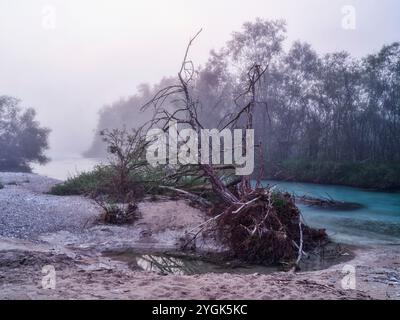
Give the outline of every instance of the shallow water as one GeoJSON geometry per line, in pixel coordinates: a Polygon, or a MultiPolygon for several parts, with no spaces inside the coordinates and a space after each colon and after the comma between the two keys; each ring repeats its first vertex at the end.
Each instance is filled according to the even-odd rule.
{"type": "MultiPolygon", "coordinates": [[[[354,202],[364,205],[362,209],[351,211],[329,210],[298,204],[308,225],[320,228],[325,228],[333,240],[343,243],[359,245],[392,244],[400,245],[400,193],[373,192],[355,188],[340,186],[324,185],[290,182],[264,181],[264,185],[273,185],[278,188],[300,196],[305,195],[313,197],[331,197],[337,201],[354,202]]],[[[34,172],[54,178],[64,180],[80,172],[89,170],[99,163],[100,159],[88,159],[77,156],[72,157],[54,157],[50,163],[44,166],[38,166],[34,167],[34,172]]]]}
{"type": "MultiPolygon", "coordinates": [[[[284,270],[282,266],[273,266],[251,265],[241,263],[234,261],[218,261],[215,259],[206,258],[192,255],[185,255],[181,253],[174,253],[147,251],[139,251],[129,249],[123,250],[103,252],[103,255],[109,258],[127,263],[130,268],[134,270],[154,272],[160,274],[170,274],[187,275],[211,273],[255,274],[253,273],[267,274],[284,270]]],[[[339,246],[331,244],[319,252],[311,253],[300,264],[301,271],[312,271],[325,269],[335,264],[350,260],[352,256],[349,250],[339,246]]]]}
{"type": "Polygon", "coordinates": [[[331,210],[324,209],[298,204],[307,223],[312,226],[320,228],[326,228],[328,233],[332,239],[338,242],[359,245],[392,244],[400,245],[400,193],[377,192],[343,186],[323,185],[305,183],[289,182],[263,181],[263,185],[269,185],[276,186],[276,188],[299,196],[307,196],[319,198],[323,198],[330,197],[336,200],[346,202],[354,202],[363,205],[363,208],[351,211],[331,210]]]}

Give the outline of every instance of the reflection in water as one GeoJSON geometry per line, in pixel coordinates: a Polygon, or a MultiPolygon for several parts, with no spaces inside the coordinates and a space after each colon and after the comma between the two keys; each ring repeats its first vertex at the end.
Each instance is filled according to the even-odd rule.
{"type": "MultiPolygon", "coordinates": [[[[191,275],[195,274],[214,273],[255,274],[253,273],[267,274],[283,270],[281,266],[248,265],[238,261],[212,262],[205,260],[200,257],[185,255],[181,253],[179,255],[175,254],[150,252],[137,252],[131,249],[124,251],[110,251],[102,253],[106,256],[117,261],[126,262],[132,270],[140,270],[162,274],[191,275]]],[[[308,258],[304,259],[300,266],[302,271],[308,271],[325,269],[335,264],[347,261],[353,256],[349,250],[337,245],[332,244],[315,252],[309,252],[308,258]]]]}
{"type": "MultiPolygon", "coordinates": [[[[104,255],[110,258],[127,263],[132,270],[140,270],[165,274],[188,275],[210,273],[252,273],[257,272],[252,268],[241,265],[234,268],[230,262],[224,263],[213,263],[197,257],[182,255],[173,255],[166,253],[155,253],[151,252],[147,253],[140,253],[130,250],[125,251],[113,251],[105,252],[104,255]]],[[[272,271],[277,271],[277,268],[273,268],[261,267],[263,273],[268,273],[272,271]]]]}
{"type": "Polygon", "coordinates": [[[198,262],[194,260],[190,263],[181,259],[165,256],[145,255],[136,258],[136,263],[139,268],[145,271],[150,271],[165,274],[169,274],[188,275],[201,273],[202,269],[198,262]]]}

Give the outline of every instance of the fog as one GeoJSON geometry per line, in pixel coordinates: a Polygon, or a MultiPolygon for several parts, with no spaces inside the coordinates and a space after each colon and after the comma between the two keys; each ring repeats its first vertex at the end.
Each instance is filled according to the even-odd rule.
{"type": "Polygon", "coordinates": [[[284,18],[288,25],[288,45],[298,39],[311,43],[318,52],[345,50],[358,57],[379,50],[383,44],[397,41],[400,28],[400,3],[396,0],[361,0],[357,1],[327,0],[276,1],[266,0],[202,0],[139,1],[125,0],[57,0],[0,0],[0,95],[9,95],[21,98],[23,106],[35,108],[38,112],[38,118],[43,125],[53,129],[50,138],[50,156],[57,156],[81,153],[91,144],[98,117],[98,111],[105,105],[134,94],[139,83],[156,83],[164,76],[176,75],[188,39],[200,28],[204,30],[193,48],[192,57],[197,65],[206,61],[210,49],[222,47],[232,31],[239,30],[243,22],[261,18],[284,18]],[[356,8],[356,30],[345,30],[342,25],[342,7],[350,4],[356,8]]]}

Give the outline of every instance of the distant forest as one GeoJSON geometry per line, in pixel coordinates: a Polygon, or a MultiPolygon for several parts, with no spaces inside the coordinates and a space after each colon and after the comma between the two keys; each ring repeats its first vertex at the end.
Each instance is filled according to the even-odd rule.
{"type": "MultiPolygon", "coordinates": [[[[258,159],[258,165],[265,165],[265,176],[269,178],[340,184],[387,189],[400,187],[400,42],[386,45],[379,51],[358,60],[345,51],[319,55],[308,43],[296,42],[285,51],[286,25],[284,21],[267,21],[258,19],[253,22],[244,23],[242,31],[232,33],[232,37],[222,49],[210,51],[210,56],[205,65],[198,68],[193,92],[202,104],[201,118],[205,128],[218,128],[219,120],[228,117],[235,105],[235,98],[242,91],[249,66],[258,63],[269,67],[259,84],[254,122],[256,133],[256,143],[260,143],[264,151],[263,160],[258,159]]],[[[107,128],[135,127],[151,116],[140,111],[140,107],[148,101],[161,88],[176,82],[174,77],[162,79],[156,86],[141,85],[137,93],[129,99],[119,101],[102,109],[97,131],[107,128]]],[[[91,148],[86,152],[86,156],[102,156],[105,152],[101,139],[97,134],[91,148]]]]}

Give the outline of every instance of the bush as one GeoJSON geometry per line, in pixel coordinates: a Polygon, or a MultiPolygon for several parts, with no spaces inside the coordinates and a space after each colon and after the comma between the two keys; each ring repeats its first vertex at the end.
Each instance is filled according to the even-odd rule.
{"type": "Polygon", "coordinates": [[[97,198],[97,202],[103,209],[103,213],[101,218],[102,222],[110,224],[125,224],[134,223],[139,217],[138,209],[137,204],[133,202],[126,204],[117,204],[105,202],[97,198]]]}
{"type": "Polygon", "coordinates": [[[114,130],[110,131],[105,130],[101,134],[108,146],[109,160],[109,164],[96,166],[92,172],[85,172],[69,179],[65,182],[52,188],[50,194],[63,196],[68,195],[87,195],[94,199],[103,209],[103,221],[107,223],[119,224],[126,223],[130,223],[136,220],[137,216],[137,210],[136,201],[152,190],[157,190],[160,182],[165,174],[162,170],[149,167],[144,157],[144,141],[139,131],[114,130]]]}
{"type": "Polygon", "coordinates": [[[94,170],[90,172],[84,172],[70,178],[63,183],[55,186],[51,189],[50,194],[61,196],[78,195],[88,195],[93,193],[102,189],[106,192],[106,186],[107,182],[112,174],[111,169],[105,166],[99,166],[96,166],[94,170]]]}

